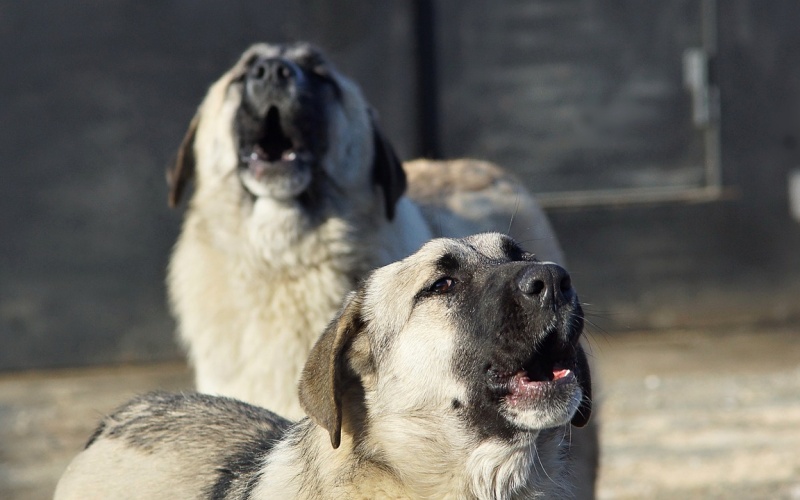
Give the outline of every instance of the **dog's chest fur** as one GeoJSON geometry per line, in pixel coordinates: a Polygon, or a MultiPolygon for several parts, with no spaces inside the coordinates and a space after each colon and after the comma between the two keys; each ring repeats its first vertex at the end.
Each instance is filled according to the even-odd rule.
{"type": "Polygon", "coordinates": [[[249,217],[239,218],[240,224],[231,224],[235,217],[227,217],[224,211],[190,210],[170,266],[169,283],[172,306],[179,320],[178,329],[195,367],[197,390],[208,393],[225,395],[263,406],[291,419],[303,416],[294,390],[307,355],[318,336],[332,318],[342,299],[369,270],[402,257],[414,251],[429,235],[416,208],[408,202],[400,204],[395,223],[390,224],[380,217],[376,223],[368,215],[348,214],[344,217],[328,217],[311,230],[307,225],[312,224],[300,211],[290,207],[281,207],[268,200],[259,200],[249,217]],[[402,228],[414,228],[411,234],[403,234],[402,228]]]}
{"type": "MultiPolygon", "coordinates": [[[[340,449],[330,449],[325,431],[301,422],[275,447],[264,462],[264,469],[259,473],[260,480],[253,490],[253,498],[346,498],[354,500],[432,498],[452,500],[493,499],[571,498],[562,457],[563,437],[561,429],[545,431],[525,444],[511,445],[506,442],[488,440],[475,447],[464,442],[462,447],[436,446],[437,440],[429,440],[427,453],[405,456],[401,461],[391,460],[383,464],[354,454],[352,441],[346,435],[340,449]]],[[[381,437],[367,448],[380,451],[384,445],[381,437]]]]}

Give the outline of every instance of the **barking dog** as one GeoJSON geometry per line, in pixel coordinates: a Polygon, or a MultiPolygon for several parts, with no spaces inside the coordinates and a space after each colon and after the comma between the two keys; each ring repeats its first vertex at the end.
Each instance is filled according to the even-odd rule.
{"type": "Polygon", "coordinates": [[[312,349],[301,378],[298,397],[309,416],[294,425],[272,413],[234,400],[213,396],[155,394],[136,399],[107,417],[62,477],[55,499],[120,498],[213,498],[217,499],[328,498],[563,498],[570,495],[570,479],[564,463],[570,423],[585,426],[591,411],[590,373],[579,339],[583,326],[582,311],[568,274],[558,265],[538,261],[507,236],[484,234],[459,240],[439,239],[427,243],[418,253],[370,273],[361,286],[347,297],[341,310],[312,349]]]}

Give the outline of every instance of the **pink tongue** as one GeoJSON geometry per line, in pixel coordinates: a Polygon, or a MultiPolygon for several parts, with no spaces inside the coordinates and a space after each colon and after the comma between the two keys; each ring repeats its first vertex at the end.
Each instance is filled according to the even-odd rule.
{"type": "Polygon", "coordinates": [[[553,380],[557,380],[562,378],[568,375],[570,370],[566,369],[559,369],[553,371],[553,380]]]}

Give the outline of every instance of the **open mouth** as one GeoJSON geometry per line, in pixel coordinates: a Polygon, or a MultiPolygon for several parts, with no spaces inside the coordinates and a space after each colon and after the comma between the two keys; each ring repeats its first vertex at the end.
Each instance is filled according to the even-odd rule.
{"type": "Polygon", "coordinates": [[[249,145],[243,145],[240,151],[242,165],[248,168],[251,174],[256,180],[260,180],[273,174],[286,173],[296,164],[303,162],[307,163],[313,161],[313,155],[304,148],[301,141],[286,131],[281,122],[280,112],[276,106],[271,106],[259,127],[254,141],[249,145]]]}
{"type": "Polygon", "coordinates": [[[511,369],[501,369],[491,366],[488,371],[490,386],[508,405],[513,407],[530,404],[550,398],[556,394],[564,387],[578,382],[575,374],[576,356],[573,349],[563,349],[555,350],[549,349],[544,352],[537,352],[528,360],[511,369]]]}
{"type": "Polygon", "coordinates": [[[269,198],[280,201],[290,201],[295,200],[309,189],[312,184],[315,156],[306,145],[309,141],[308,134],[297,128],[297,119],[289,120],[278,105],[271,104],[262,118],[244,108],[237,114],[237,130],[239,137],[239,177],[245,189],[256,199],[269,198]]]}

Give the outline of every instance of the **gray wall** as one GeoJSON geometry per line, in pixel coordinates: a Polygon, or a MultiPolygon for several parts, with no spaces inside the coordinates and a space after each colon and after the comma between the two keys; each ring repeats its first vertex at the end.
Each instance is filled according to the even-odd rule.
{"type": "Polygon", "coordinates": [[[534,191],[541,192],[699,185],[704,175],[703,135],[692,126],[690,95],[682,86],[682,56],[685,49],[702,45],[702,18],[699,0],[671,0],[664,2],[586,0],[474,2],[440,1],[440,35],[442,75],[443,144],[449,154],[487,157],[524,175],[534,191]]]}
{"type": "MultiPolygon", "coordinates": [[[[419,152],[418,101],[413,2],[233,1],[190,0],[163,2],[122,1],[73,2],[0,0],[0,148],[4,162],[0,187],[0,369],[170,359],[179,355],[165,303],[163,280],[170,248],[177,235],[181,214],[167,209],[164,170],[207,86],[253,41],[310,40],[323,46],[342,70],[356,78],[381,114],[382,124],[404,158],[419,152]]],[[[434,47],[438,81],[430,91],[439,116],[436,132],[444,156],[470,155],[494,159],[518,172],[534,191],[703,184],[698,175],[706,158],[689,118],[687,94],[681,87],[679,55],[685,46],[698,43],[700,26],[694,1],[649,3],[602,0],[472,1],[434,1],[434,47]]],[[[800,4],[793,1],[732,0],[718,3],[718,55],[712,67],[721,95],[722,180],[732,195],[724,200],[551,209],[551,214],[592,321],[605,330],[792,320],[800,317],[800,224],[789,217],[785,182],[789,170],[800,165],[797,141],[800,80],[800,4]]]]}
{"type": "Polygon", "coordinates": [[[796,28],[800,15],[800,2],[739,0],[719,2],[719,52],[714,67],[721,94],[721,158],[723,181],[732,194],[728,200],[705,203],[598,209],[554,213],[555,223],[572,260],[572,266],[585,290],[584,298],[597,305],[599,315],[606,317],[612,328],[715,325],[733,329],[744,322],[791,322],[798,326],[800,317],[800,221],[790,218],[786,179],[791,170],[800,168],[800,153],[797,142],[800,126],[800,32],[796,28]]]}

